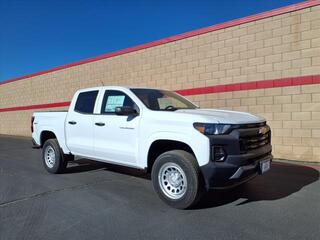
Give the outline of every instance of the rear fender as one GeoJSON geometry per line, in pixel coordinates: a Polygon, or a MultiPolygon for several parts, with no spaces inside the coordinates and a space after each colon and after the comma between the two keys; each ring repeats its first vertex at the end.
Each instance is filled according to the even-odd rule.
{"type": "Polygon", "coordinates": [[[64,131],[63,133],[59,133],[59,131],[56,131],[58,130],[54,128],[49,126],[41,126],[39,129],[40,134],[39,135],[39,144],[41,139],[41,134],[46,131],[52,132],[56,137],[60,147],[66,155],[70,153],[70,151],[66,145],[64,135],[64,131]]]}

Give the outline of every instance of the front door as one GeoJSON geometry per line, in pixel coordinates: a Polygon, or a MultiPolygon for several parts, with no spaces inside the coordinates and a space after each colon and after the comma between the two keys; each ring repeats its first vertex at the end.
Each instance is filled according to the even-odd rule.
{"type": "Polygon", "coordinates": [[[95,157],[99,159],[118,163],[128,165],[134,165],[137,163],[138,147],[138,131],[140,116],[120,116],[115,114],[115,108],[117,107],[128,106],[133,107],[138,111],[139,111],[138,107],[126,93],[118,90],[106,90],[104,94],[101,106],[101,114],[94,115],[94,147],[95,157]]]}

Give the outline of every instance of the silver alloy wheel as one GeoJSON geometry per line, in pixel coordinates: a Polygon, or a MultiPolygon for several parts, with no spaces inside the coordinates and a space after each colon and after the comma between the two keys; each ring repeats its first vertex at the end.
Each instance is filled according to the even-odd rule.
{"type": "Polygon", "coordinates": [[[44,159],[45,157],[45,162],[47,166],[47,167],[52,168],[54,167],[56,155],[55,157],[55,151],[52,146],[47,146],[45,150],[44,159]]]}
{"type": "Polygon", "coordinates": [[[180,166],[174,163],[170,162],[163,165],[162,165],[159,171],[158,175],[158,179],[160,187],[163,193],[168,197],[172,199],[179,199],[186,193],[187,187],[187,179],[185,173],[180,166]]]}

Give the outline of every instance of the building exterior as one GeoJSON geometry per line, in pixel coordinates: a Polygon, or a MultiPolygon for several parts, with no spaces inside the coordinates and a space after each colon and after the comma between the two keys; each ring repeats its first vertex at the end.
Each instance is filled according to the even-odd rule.
{"type": "Polygon", "coordinates": [[[205,108],[218,108],[252,112],[266,117],[272,129],[274,154],[278,158],[315,162],[320,162],[320,0],[314,0],[301,3],[201,29],[154,42],[89,59],[0,83],[0,134],[30,136],[30,119],[33,112],[67,109],[72,96],[77,89],[101,85],[122,85],[154,87],[175,90],[205,108]]]}

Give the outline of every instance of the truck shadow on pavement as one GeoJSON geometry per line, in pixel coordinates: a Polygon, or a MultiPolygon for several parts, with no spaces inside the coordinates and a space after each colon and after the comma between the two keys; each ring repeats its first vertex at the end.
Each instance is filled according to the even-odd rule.
{"type": "Polygon", "coordinates": [[[223,205],[236,201],[240,199],[244,200],[236,205],[241,205],[257,201],[269,201],[281,199],[299,191],[304,187],[319,180],[319,171],[313,168],[306,166],[288,163],[274,162],[270,171],[263,175],[258,176],[251,181],[232,189],[210,191],[195,208],[197,209],[217,207],[223,205]]]}
{"type": "MultiPolygon", "coordinates": [[[[193,209],[200,209],[217,207],[241,200],[237,205],[241,205],[257,201],[269,201],[281,199],[299,191],[304,187],[309,185],[319,180],[319,171],[311,167],[296,164],[281,162],[273,162],[271,170],[263,175],[258,176],[249,182],[235,188],[229,189],[211,191],[205,194],[205,195],[202,199],[193,209]]],[[[102,163],[84,159],[81,159],[72,164],[75,166],[68,166],[67,173],[75,173],[87,171],[101,170],[105,170],[120,174],[128,175],[139,178],[151,179],[150,175],[141,170],[110,164],[102,163]]]]}
{"type": "Polygon", "coordinates": [[[65,172],[65,174],[67,174],[85,172],[103,170],[109,171],[121,174],[129,175],[135,177],[147,179],[151,180],[150,174],[147,174],[145,171],[133,168],[116,165],[112,164],[104,163],[96,161],[85,159],[79,159],[73,162],[69,163],[68,162],[68,166],[65,172]]]}

